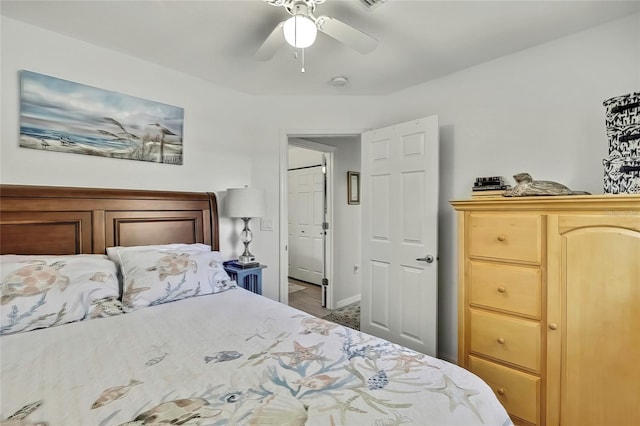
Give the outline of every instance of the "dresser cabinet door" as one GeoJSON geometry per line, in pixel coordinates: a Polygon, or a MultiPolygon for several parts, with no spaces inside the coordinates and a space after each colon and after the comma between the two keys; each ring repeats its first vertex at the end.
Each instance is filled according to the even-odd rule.
{"type": "Polygon", "coordinates": [[[549,216],[549,262],[547,342],[548,346],[547,424],[569,426],[640,425],[640,277],[640,215],[632,212],[621,213],[602,215],[549,216]]]}

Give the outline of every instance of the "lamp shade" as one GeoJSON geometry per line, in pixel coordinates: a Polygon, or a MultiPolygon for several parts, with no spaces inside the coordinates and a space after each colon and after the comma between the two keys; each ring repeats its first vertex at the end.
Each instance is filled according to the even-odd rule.
{"type": "Polygon", "coordinates": [[[246,188],[231,188],[227,189],[226,206],[227,217],[237,217],[241,218],[246,217],[250,218],[257,217],[263,217],[266,213],[266,198],[265,191],[261,189],[244,187],[246,188]]]}
{"type": "Polygon", "coordinates": [[[311,19],[303,15],[299,14],[293,16],[286,21],[283,28],[285,40],[292,46],[298,48],[305,48],[311,46],[315,41],[317,34],[317,26],[311,19]]]}

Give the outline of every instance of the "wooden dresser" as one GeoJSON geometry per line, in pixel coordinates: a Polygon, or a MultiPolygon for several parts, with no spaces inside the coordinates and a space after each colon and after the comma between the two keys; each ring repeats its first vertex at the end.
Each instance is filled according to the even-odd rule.
{"type": "Polygon", "coordinates": [[[529,425],[569,426],[640,425],[640,195],[602,195],[597,196],[494,198],[451,202],[458,212],[459,308],[458,363],[485,380],[492,388],[516,424],[529,425]]]}

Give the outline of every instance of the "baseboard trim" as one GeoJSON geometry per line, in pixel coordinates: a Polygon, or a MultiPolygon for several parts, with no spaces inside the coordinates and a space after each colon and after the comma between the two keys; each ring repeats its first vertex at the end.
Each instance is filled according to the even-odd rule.
{"type": "Polygon", "coordinates": [[[361,295],[359,294],[349,298],[338,301],[335,309],[338,309],[360,301],[361,299],[361,295]]]}

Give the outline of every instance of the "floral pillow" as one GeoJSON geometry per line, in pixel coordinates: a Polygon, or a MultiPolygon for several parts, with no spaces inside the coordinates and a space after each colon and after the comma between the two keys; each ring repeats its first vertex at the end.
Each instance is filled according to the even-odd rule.
{"type": "Polygon", "coordinates": [[[223,261],[220,252],[184,250],[150,250],[144,251],[135,250],[120,252],[120,261],[124,287],[122,301],[126,308],[135,309],[164,303],[199,295],[217,293],[236,286],[235,282],[231,280],[223,267],[223,261]]]}
{"type": "Polygon", "coordinates": [[[191,244],[181,243],[170,243],[172,244],[156,245],[134,246],[119,246],[109,247],[106,249],[108,257],[114,262],[119,265],[120,263],[120,255],[125,252],[134,251],[164,250],[178,250],[201,251],[211,252],[211,246],[209,245],[198,243],[191,244]]]}
{"type": "Polygon", "coordinates": [[[0,257],[0,275],[2,279],[0,286],[0,309],[1,323],[0,334],[9,334],[41,328],[50,327],[87,318],[112,315],[118,312],[111,310],[105,311],[102,306],[118,299],[119,294],[116,265],[104,255],[34,256],[4,255],[0,257]]]}

